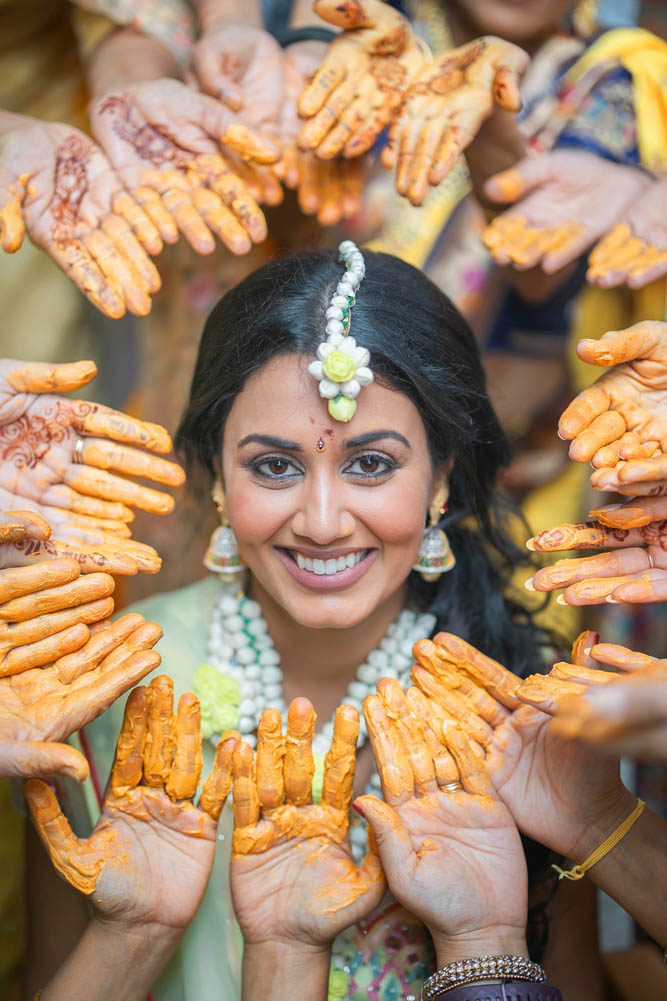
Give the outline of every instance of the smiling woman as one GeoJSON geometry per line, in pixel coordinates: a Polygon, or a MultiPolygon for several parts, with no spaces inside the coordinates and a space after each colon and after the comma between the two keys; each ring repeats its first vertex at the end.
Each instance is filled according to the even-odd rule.
{"type": "MultiPolygon", "coordinates": [[[[408,677],[414,640],[440,630],[454,632],[520,674],[536,670],[541,639],[528,614],[505,594],[508,574],[522,557],[507,534],[493,484],[509,450],[486,394],[484,376],[472,333],[447,298],[416,269],[389,255],[366,252],[364,276],[351,315],[352,337],[369,352],[374,380],[356,397],[356,413],[345,423],[333,419],[309,367],[324,336],[328,309],[343,269],[332,253],[305,253],[276,260],[250,275],[219,302],[205,324],[188,406],[177,435],[177,446],[191,466],[198,465],[223,486],[225,513],[247,570],[242,595],[210,578],[188,588],[143,602],[140,609],[163,625],[162,669],[174,678],[176,695],[195,686],[201,699],[203,731],[215,735],[234,725],[254,747],[260,708],[281,709],[299,695],[312,701],[320,724],[312,742],[316,768],[313,789],[321,782],[320,747],[329,748],[335,710],[343,701],[357,707],[380,676],[408,677]],[[414,571],[427,523],[445,530],[456,561],[451,571],[430,582],[414,571]]],[[[235,1001],[240,995],[240,951],[228,885],[229,808],[221,818],[223,837],[203,904],[153,994],[157,1001],[190,1001],[205,994],[235,1001]]],[[[394,900],[385,900],[380,911],[350,928],[334,947],[334,970],[347,978],[343,999],[416,995],[434,960],[423,926],[394,900]]],[[[120,706],[91,727],[91,744],[102,767],[110,765],[120,706]]],[[[264,989],[249,968],[259,919],[235,899],[246,942],[244,992],[250,976],[257,997],[264,989]]],[[[354,783],[358,793],[377,783],[363,720],[354,783]]],[[[331,941],[345,925],[334,912],[323,921],[331,941]]],[[[357,848],[364,836],[358,820],[350,839],[357,848]]],[[[204,748],[205,767],[212,765],[213,747],[204,748]]]]}

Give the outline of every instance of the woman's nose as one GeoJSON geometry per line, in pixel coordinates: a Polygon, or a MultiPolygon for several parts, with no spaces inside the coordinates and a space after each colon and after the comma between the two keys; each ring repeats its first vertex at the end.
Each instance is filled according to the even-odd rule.
{"type": "Polygon", "coordinates": [[[294,534],[311,540],[319,545],[328,545],[338,540],[349,537],[355,531],[356,521],[345,502],[345,491],[341,488],[340,481],[335,483],[325,476],[314,478],[308,487],[304,489],[298,509],[293,516],[291,527],[294,534]]]}

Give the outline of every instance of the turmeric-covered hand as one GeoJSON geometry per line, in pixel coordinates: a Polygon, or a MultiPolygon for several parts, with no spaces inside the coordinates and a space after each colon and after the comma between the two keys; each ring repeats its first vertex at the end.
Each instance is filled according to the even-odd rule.
{"type": "Polygon", "coordinates": [[[359,720],[355,709],[343,705],[337,710],[331,747],[325,759],[322,802],[312,803],[311,785],[315,767],[311,747],[316,715],[308,699],[294,699],[289,708],[286,736],[282,736],[280,714],[275,710],[265,710],[260,718],[256,756],[246,743],[237,743],[233,755],[235,825],[231,876],[234,905],[247,947],[273,941],[295,941],[316,947],[330,944],[339,932],[364,916],[379,903],[386,885],[376,853],[371,846],[361,867],[353,862],[347,835],[359,720]]]}
{"type": "Polygon", "coordinates": [[[217,100],[193,90],[177,80],[161,79],[133,84],[125,90],[96,98],[90,113],[92,131],[126,185],[151,219],[165,242],[176,243],[179,230],[198,253],[207,254],[215,250],[214,233],[233,253],[243,254],[266,237],[266,223],[263,215],[247,188],[220,154],[219,144],[245,159],[263,164],[276,162],[281,154],[276,143],[251,131],[217,100]]]}
{"type": "Polygon", "coordinates": [[[99,821],[89,839],[78,839],[72,832],[50,787],[34,779],[26,784],[26,795],[35,825],[59,874],[89,898],[97,914],[106,920],[139,927],[147,923],[182,932],[194,916],[208,881],[215,851],[217,821],[231,782],[229,757],[224,748],[218,752],[211,774],[205,782],[198,807],[192,802],[200,777],[202,765],[199,702],[190,692],[181,697],[176,715],[173,711],[173,689],[172,680],[161,674],[147,686],[135,689],[128,698],[113,769],[99,821]]]}
{"type": "MultiPolygon", "coordinates": [[[[571,741],[565,741],[552,731],[546,708],[555,684],[563,685],[565,690],[580,692],[582,680],[590,677],[595,662],[590,656],[596,637],[591,631],[580,634],[572,649],[572,665],[555,665],[551,676],[536,674],[523,682],[501,665],[452,634],[438,633],[432,642],[432,660],[434,673],[445,668],[445,677],[452,672],[461,677],[461,685],[483,689],[497,704],[498,715],[492,720],[486,705],[484,712],[493,729],[484,764],[486,774],[523,833],[566,857],[583,861],[594,847],[595,832],[610,822],[608,833],[632,810],[633,800],[620,781],[618,764],[599,759],[571,741]]],[[[472,711],[475,703],[471,695],[465,695],[472,711]]],[[[474,697],[481,713],[482,705],[478,692],[474,697]]]]}
{"type": "Polygon", "coordinates": [[[426,923],[435,941],[439,966],[472,955],[495,952],[526,955],[527,874],[518,831],[512,816],[497,796],[464,728],[452,719],[443,727],[432,717],[432,724],[454,765],[453,787],[441,783],[420,716],[411,711],[410,689],[406,694],[394,679],[380,680],[377,694],[364,699],[364,713],[382,784],[384,802],[372,796],[360,796],[353,805],[368,821],[374,833],[389,885],[397,900],[426,923]]]}
{"type": "Polygon", "coordinates": [[[570,457],[576,461],[591,461],[596,470],[591,477],[591,484],[599,490],[614,490],[627,494],[653,494],[666,492],[655,488],[667,478],[667,323],[644,321],[624,330],[607,332],[598,340],[581,340],[576,348],[579,357],[590,364],[610,368],[595,383],[577,396],[560,417],[558,431],[563,439],[572,441],[570,457]]]}
{"type": "Polygon", "coordinates": [[[160,234],[146,213],[125,188],[121,179],[99,147],[83,133],[70,125],[44,122],[26,118],[24,123],[0,136],[0,246],[9,253],[19,250],[26,230],[34,243],[45,251],[100,311],[113,318],[122,317],[127,310],[139,316],[147,315],[151,306],[151,296],[161,288],[159,275],[149,256],[159,253],[162,248],[160,234]]]}
{"type": "Polygon", "coordinates": [[[661,278],[667,273],[667,178],[663,177],[649,184],[645,191],[628,205],[620,216],[621,221],[596,245],[590,256],[587,277],[588,282],[607,288],[625,284],[632,288],[640,288],[661,278]]]}
{"type": "MultiPolygon", "coordinates": [[[[95,620],[84,612],[85,606],[75,606],[71,582],[76,583],[77,564],[55,560],[41,566],[53,586],[34,595],[24,589],[33,587],[29,578],[39,567],[0,574],[4,613],[13,604],[19,616],[30,611],[27,602],[32,596],[42,601],[51,597],[60,605],[69,586],[71,620],[79,623],[68,627],[60,622],[60,631],[50,634],[45,631],[53,627],[59,613],[49,611],[32,619],[21,618],[13,628],[24,636],[23,647],[18,637],[10,653],[3,651],[3,666],[11,657],[13,670],[5,671],[0,681],[0,776],[25,777],[62,773],[84,780],[88,773],[87,763],[79,752],[61,742],[100,715],[119,697],[160,664],[160,656],[152,649],[162,635],[160,628],[137,614],[127,614],[113,623],[99,622],[89,626],[95,620]],[[43,639],[31,643],[29,632],[38,623],[44,624],[43,639]]],[[[7,629],[8,622],[4,618],[0,630],[7,629]]]]}
{"type": "Polygon", "coordinates": [[[545,273],[552,274],[575,260],[618,220],[627,206],[651,185],[648,176],[638,168],[615,164],[590,153],[577,150],[555,150],[522,160],[519,164],[488,179],[484,187],[485,194],[494,202],[503,203],[515,202],[514,207],[496,217],[484,233],[484,241],[498,264],[524,270],[540,265],[545,273]]]}
{"type": "Polygon", "coordinates": [[[556,700],[556,717],[552,725],[553,732],[565,738],[580,741],[597,751],[614,756],[629,756],[644,761],[656,760],[667,764],[667,662],[614,644],[598,643],[592,648],[591,655],[599,662],[628,675],[604,673],[603,684],[593,684],[580,694],[567,694],[556,700]]]}
{"type": "Polygon", "coordinates": [[[343,219],[352,218],[361,211],[364,181],[364,161],[360,159],[346,159],[340,156],[324,160],[312,152],[300,150],[297,146],[297,135],[300,124],[297,112],[297,102],[300,94],[319,66],[326,46],[317,40],[291,45],[284,56],[285,99],[279,124],[279,137],[283,147],[283,157],[275,170],[287,188],[296,189],[299,206],[303,214],[316,215],[320,225],[336,225],[343,219]]]}
{"type": "Polygon", "coordinates": [[[97,372],[93,362],[80,362],[58,366],[1,359],[0,365],[0,508],[6,511],[25,509],[44,517],[52,528],[52,538],[41,542],[29,537],[0,546],[0,568],[69,553],[89,558],[93,569],[122,573],[157,572],[161,559],[152,548],[131,539],[128,525],[133,517],[132,507],[158,513],[169,513],[175,504],[170,494],[137,484],[129,477],[140,477],[171,486],[181,485],[185,477],[180,467],[154,454],[169,452],[172,443],[164,428],[90,402],[55,395],[88,384],[97,372]]]}
{"type": "Polygon", "coordinates": [[[482,124],[496,106],[515,112],[522,106],[518,87],[520,77],[528,65],[529,57],[522,49],[499,38],[488,35],[445,53],[433,62],[426,62],[419,73],[410,82],[398,115],[391,124],[387,144],[382,153],[382,162],[389,170],[396,166],[396,190],[416,205],[422,205],[430,186],[439,184],[451,169],[458,157],[474,139],[482,124]]]}
{"type": "Polygon", "coordinates": [[[354,157],[365,153],[396,114],[408,85],[424,64],[425,56],[406,18],[391,6],[378,0],[315,0],[314,10],[320,17],[343,30],[331,43],[319,68],[300,96],[297,108],[301,117],[308,119],[299,132],[298,145],[304,151],[313,150],[320,158],[328,159],[340,155],[354,157]]]}
{"type": "Polygon", "coordinates": [[[615,504],[592,510],[589,514],[594,520],[575,525],[565,524],[544,530],[529,541],[530,548],[542,552],[595,549],[612,550],[587,557],[560,560],[538,571],[527,586],[538,591],[564,590],[557,600],[562,604],[585,605],[607,602],[647,603],[667,600],[667,496],[653,498],[637,497],[621,505],[615,504]]]}

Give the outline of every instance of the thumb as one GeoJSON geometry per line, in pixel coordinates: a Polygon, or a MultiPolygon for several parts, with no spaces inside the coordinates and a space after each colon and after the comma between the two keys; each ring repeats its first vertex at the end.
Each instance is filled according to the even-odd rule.
{"type": "Polygon", "coordinates": [[[383,801],[372,795],[363,795],[354,800],[352,807],[368,822],[372,835],[369,839],[369,850],[363,864],[369,863],[369,855],[377,853],[391,886],[393,873],[397,874],[408,865],[412,851],[412,845],[408,834],[395,810],[383,801]]]}
{"type": "Polygon", "coordinates": [[[28,363],[10,360],[3,363],[7,366],[13,366],[5,377],[6,382],[17,392],[42,393],[50,393],[67,392],[78,389],[92,381],[97,373],[97,367],[93,361],[82,361],[58,365],[40,362],[28,363]]]}
{"type": "Polygon", "coordinates": [[[82,893],[90,895],[94,892],[97,878],[104,864],[104,854],[90,849],[90,842],[80,840],[74,835],[68,822],[61,810],[53,790],[41,780],[32,778],[27,781],[24,788],[26,797],[37,831],[49,854],[53,865],[63,878],[82,893]]]}
{"type": "Polygon", "coordinates": [[[4,251],[11,253],[16,252],[21,246],[25,233],[25,226],[22,213],[22,205],[25,194],[25,184],[19,182],[18,184],[2,185],[0,189],[0,245],[4,251]]]}
{"type": "Polygon", "coordinates": [[[606,367],[638,359],[649,359],[661,352],[661,348],[667,364],[667,323],[656,321],[644,321],[624,330],[607,332],[598,340],[584,339],[577,344],[577,353],[582,360],[590,364],[606,367]]]}
{"type": "Polygon", "coordinates": [[[8,778],[28,778],[45,775],[61,774],[83,782],[89,775],[88,763],[80,752],[66,744],[51,742],[15,741],[0,741],[0,776],[8,778]]]}
{"type": "Polygon", "coordinates": [[[223,146],[239,154],[243,160],[251,160],[260,164],[271,164],[279,160],[281,155],[281,147],[274,139],[258,133],[239,123],[232,123],[226,127],[225,131],[221,134],[220,141],[223,146]]]}
{"type": "Polygon", "coordinates": [[[551,180],[553,176],[553,172],[549,154],[545,154],[526,158],[510,169],[498,173],[489,178],[484,184],[484,192],[488,198],[496,202],[505,204],[514,202],[529,192],[551,180]]]}

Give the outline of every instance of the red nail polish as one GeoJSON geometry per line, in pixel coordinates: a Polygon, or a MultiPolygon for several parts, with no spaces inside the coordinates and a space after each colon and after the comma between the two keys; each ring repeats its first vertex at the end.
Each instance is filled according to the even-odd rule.
{"type": "Polygon", "coordinates": [[[356,801],[351,804],[353,810],[354,809],[362,818],[366,819],[362,809],[361,808],[356,801]]]}
{"type": "Polygon", "coordinates": [[[594,635],[593,645],[595,645],[599,644],[600,640],[600,635],[596,632],[594,635]]]}

